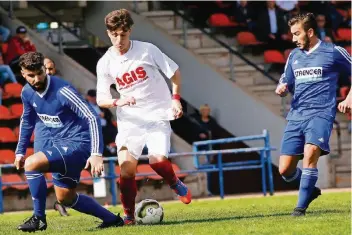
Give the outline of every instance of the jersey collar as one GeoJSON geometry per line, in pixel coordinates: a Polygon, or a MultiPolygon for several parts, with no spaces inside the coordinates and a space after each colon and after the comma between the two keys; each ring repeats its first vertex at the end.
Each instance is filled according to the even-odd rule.
{"type": "Polygon", "coordinates": [[[47,79],[48,79],[47,85],[45,89],[42,93],[37,92],[38,96],[42,98],[44,97],[48,90],[50,85],[50,81],[51,79],[49,75],[47,75],[47,79]]]}
{"type": "Polygon", "coordinates": [[[318,48],[321,43],[321,40],[319,39],[315,46],[308,51],[303,51],[307,54],[310,54],[318,48]]]}

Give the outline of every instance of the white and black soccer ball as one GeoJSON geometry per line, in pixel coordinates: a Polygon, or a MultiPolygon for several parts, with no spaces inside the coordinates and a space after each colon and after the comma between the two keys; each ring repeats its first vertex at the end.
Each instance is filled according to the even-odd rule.
{"type": "Polygon", "coordinates": [[[158,224],[162,222],[164,215],[163,207],[155,200],[151,199],[145,199],[137,204],[135,211],[135,218],[137,223],[140,224],[148,225],[153,224],[158,224]]]}

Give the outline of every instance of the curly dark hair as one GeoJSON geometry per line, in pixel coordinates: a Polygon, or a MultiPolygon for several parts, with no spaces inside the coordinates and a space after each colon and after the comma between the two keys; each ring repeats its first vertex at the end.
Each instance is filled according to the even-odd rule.
{"type": "Polygon", "coordinates": [[[132,18],[128,10],[124,9],[121,9],[113,11],[106,15],[105,19],[105,23],[106,27],[109,31],[114,31],[121,28],[124,32],[128,32],[126,31],[130,30],[134,23],[132,18]]]}
{"type": "Polygon", "coordinates": [[[299,14],[290,19],[288,23],[289,27],[290,27],[296,24],[297,23],[302,23],[304,31],[307,32],[311,27],[313,30],[315,35],[316,33],[317,35],[317,28],[318,28],[314,13],[301,13],[303,14],[299,14]]]}
{"type": "Polygon", "coordinates": [[[42,68],[44,65],[44,55],[38,52],[29,52],[24,54],[19,58],[19,65],[22,69],[26,69],[32,71],[36,71],[42,69],[42,68]]]}

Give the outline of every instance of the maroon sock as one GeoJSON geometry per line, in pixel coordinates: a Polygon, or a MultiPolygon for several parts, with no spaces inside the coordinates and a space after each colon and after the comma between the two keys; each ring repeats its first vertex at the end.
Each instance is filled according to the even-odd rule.
{"type": "Polygon", "coordinates": [[[134,218],[135,204],[135,200],[137,193],[137,185],[135,179],[136,178],[122,178],[121,176],[120,181],[120,188],[121,194],[120,192],[120,197],[123,207],[125,215],[129,217],[134,218]]]}
{"type": "Polygon", "coordinates": [[[163,161],[151,164],[150,165],[153,170],[159,175],[164,178],[164,179],[170,186],[175,185],[178,179],[175,174],[171,164],[168,160],[165,160],[163,161]]]}

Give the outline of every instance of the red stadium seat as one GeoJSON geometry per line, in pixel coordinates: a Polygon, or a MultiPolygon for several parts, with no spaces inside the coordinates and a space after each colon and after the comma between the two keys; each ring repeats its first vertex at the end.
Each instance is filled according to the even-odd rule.
{"type": "Polygon", "coordinates": [[[338,40],[345,41],[351,41],[351,29],[345,28],[339,28],[337,31],[337,36],[338,40]]]}
{"type": "MultiPolygon", "coordinates": [[[[4,174],[3,176],[2,174],[2,179],[3,183],[11,183],[26,182],[17,174],[4,174]]],[[[22,185],[11,185],[7,187],[9,188],[13,188],[19,190],[27,190],[29,188],[27,183],[22,185]]]]}
{"type": "Polygon", "coordinates": [[[249,32],[239,32],[236,37],[237,42],[241,45],[244,46],[256,45],[263,44],[262,42],[258,41],[253,33],[249,32]]]}
{"type": "Polygon", "coordinates": [[[13,104],[10,108],[10,110],[12,114],[15,118],[20,118],[22,116],[23,110],[23,104],[19,103],[20,104],[13,104]]]}
{"type": "Polygon", "coordinates": [[[9,83],[4,86],[4,91],[7,96],[12,97],[18,98],[21,97],[21,93],[23,86],[21,84],[17,83],[9,83]]]}
{"type": "Polygon", "coordinates": [[[11,113],[8,109],[8,108],[2,105],[0,105],[0,120],[5,120],[12,119],[13,117],[11,113]]]}
{"type": "Polygon", "coordinates": [[[0,150],[0,164],[13,164],[15,159],[15,152],[13,150],[9,150],[8,149],[4,150],[0,150]]]}
{"type": "Polygon", "coordinates": [[[351,52],[351,46],[346,46],[345,48],[350,55],[352,55],[351,52]]]}
{"type": "Polygon", "coordinates": [[[216,13],[211,15],[208,21],[210,26],[217,27],[225,27],[236,26],[239,25],[235,22],[231,21],[227,15],[220,13],[216,13]]]}
{"type": "Polygon", "coordinates": [[[17,142],[17,139],[15,135],[11,129],[6,127],[0,127],[0,142],[8,143],[11,142],[17,142]]]}
{"type": "Polygon", "coordinates": [[[264,53],[264,59],[265,63],[270,64],[285,64],[286,62],[286,61],[283,54],[280,51],[276,50],[266,50],[264,53]]]}
{"type": "Polygon", "coordinates": [[[289,55],[293,49],[286,49],[284,52],[284,56],[285,60],[287,60],[289,55]]]}
{"type": "Polygon", "coordinates": [[[348,14],[349,13],[345,10],[341,9],[336,9],[339,14],[345,18],[347,18],[348,14]]]}
{"type": "Polygon", "coordinates": [[[180,178],[186,177],[188,174],[184,173],[177,173],[181,170],[176,164],[172,163],[172,167],[177,177],[180,178]]]}
{"type": "MultiPolygon", "coordinates": [[[[141,165],[137,165],[137,173],[155,173],[155,171],[151,168],[149,164],[139,164],[141,165]]],[[[155,175],[151,176],[147,176],[147,178],[155,180],[160,180],[164,179],[160,176],[158,175],[155,175]]]]}
{"type": "Polygon", "coordinates": [[[81,173],[81,177],[80,175],[81,178],[80,183],[86,185],[93,185],[93,180],[91,179],[82,180],[82,178],[88,178],[92,177],[89,171],[85,170],[84,169],[81,173]]]}

